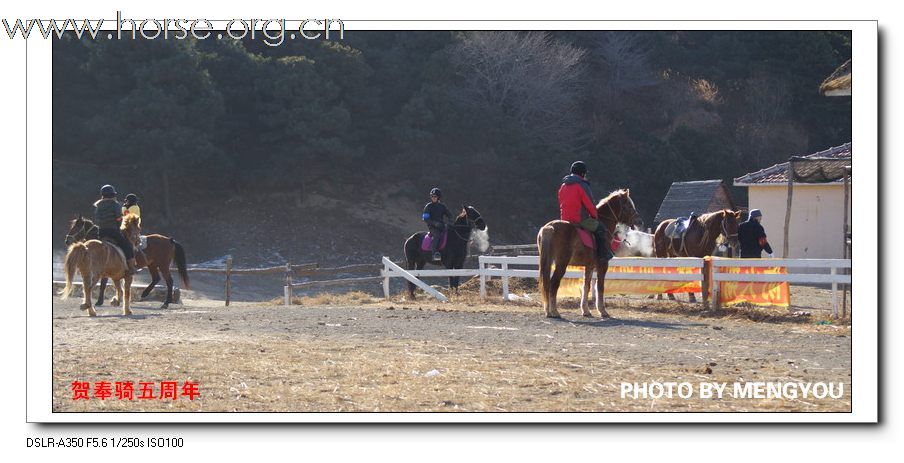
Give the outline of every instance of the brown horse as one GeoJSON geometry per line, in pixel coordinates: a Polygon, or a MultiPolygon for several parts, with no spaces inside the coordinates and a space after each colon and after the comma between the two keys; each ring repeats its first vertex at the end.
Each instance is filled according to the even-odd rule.
{"type": "MultiPolygon", "coordinates": [[[[701,215],[689,224],[682,239],[673,239],[666,236],[666,228],[677,219],[667,219],[660,223],[654,234],[654,248],[656,257],[704,257],[712,255],[717,245],[717,241],[720,236],[724,237],[728,244],[734,250],[738,250],[738,222],[742,212],[725,209],[718,211],[701,215]]],[[[704,273],[704,287],[708,286],[708,275],[704,273]]],[[[692,292],[689,297],[691,302],[697,302],[692,292]]],[[[706,300],[706,295],[704,290],[704,300],[706,300]]],[[[669,293],[670,298],[674,297],[669,293]]]]}
{"type": "Polygon", "coordinates": [[[122,251],[114,244],[97,240],[90,240],[74,243],[69,247],[64,260],[65,286],[61,295],[65,299],[71,294],[73,278],[76,270],[81,274],[83,284],[84,302],[79,308],[86,310],[91,317],[98,315],[91,304],[91,294],[94,284],[101,278],[109,278],[113,280],[118,299],[123,301],[123,315],[131,315],[130,305],[131,299],[130,292],[132,280],[132,276],[127,274],[128,267],[122,251]],[[124,288],[120,281],[125,280],[124,288]]]}
{"type": "MultiPolygon", "coordinates": [[[[138,268],[148,267],[153,281],[145,288],[141,295],[142,299],[146,297],[160,280],[161,273],[167,284],[167,296],[162,308],[167,308],[172,299],[173,278],[170,272],[170,265],[175,260],[184,288],[189,289],[189,280],[187,272],[185,254],[183,246],[171,238],[156,234],[147,236],[147,247],[142,251],[135,251],[138,268]]],[[[79,215],[71,221],[69,232],[66,236],[66,245],[83,240],[97,238],[98,229],[90,220],[79,215]]],[[[140,231],[137,218],[131,215],[125,217],[121,228],[127,239],[137,247],[139,240],[140,231]]],[[[103,301],[106,279],[101,279],[101,290],[96,305],[102,305],[103,301]]],[[[117,298],[111,302],[116,306],[117,298]]]]}
{"type": "MultiPolygon", "coordinates": [[[[537,237],[540,259],[540,291],[547,317],[560,318],[556,305],[557,291],[569,264],[585,266],[584,285],[581,301],[582,316],[592,317],[587,301],[593,269],[597,271],[597,296],[595,300],[596,307],[602,318],[609,318],[603,300],[605,275],[609,266],[607,260],[596,258],[594,251],[585,246],[579,236],[576,225],[562,220],[553,220],[541,228],[537,237]]],[[[607,227],[609,238],[604,245],[609,246],[617,223],[634,224],[637,214],[633,201],[629,195],[629,189],[615,191],[598,203],[597,210],[600,221],[607,227]]]]}

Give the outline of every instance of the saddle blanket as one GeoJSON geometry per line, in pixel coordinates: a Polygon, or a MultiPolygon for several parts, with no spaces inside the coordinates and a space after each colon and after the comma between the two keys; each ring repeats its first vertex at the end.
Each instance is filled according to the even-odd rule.
{"type": "MultiPolygon", "coordinates": [[[[431,233],[427,233],[423,239],[421,245],[421,251],[431,251],[431,245],[434,238],[431,233]]],[[[444,232],[442,235],[441,240],[437,249],[438,250],[444,249],[447,241],[448,232],[444,232]]]]}
{"type": "Polygon", "coordinates": [[[593,236],[589,231],[579,227],[576,227],[579,236],[584,246],[591,250],[595,250],[595,240],[593,236]]]}

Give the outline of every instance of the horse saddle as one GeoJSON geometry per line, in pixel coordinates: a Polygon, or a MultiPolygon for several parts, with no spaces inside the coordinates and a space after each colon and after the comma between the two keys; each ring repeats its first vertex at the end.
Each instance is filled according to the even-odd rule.
{"type": "MultiPolygon", "coordinates": [[[[423,239],[421,245],[421,251],[431,251],[431,245],[434,239],[438,239],[428,232],[423,239]]],[[[440,250],[444,249],[446,244],[448,235],[448,231],[444,231],[441,235],[439,244],[436,250],[440,250]]]]}
{"type": "Polygon", "coordinates": [[[668,238],[673,239],[681,239],[690,226],[691,220],[694,216],[692,213],[689,217],[684,218],[680,217],[676,219],[666,227],[665,234],[668,238]]]}

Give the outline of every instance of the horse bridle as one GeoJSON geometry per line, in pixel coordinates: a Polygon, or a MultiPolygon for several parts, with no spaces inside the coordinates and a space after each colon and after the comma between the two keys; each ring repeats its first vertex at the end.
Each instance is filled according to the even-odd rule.
{"type": "Polygon", "coordinates": [[[727,228],[725,222],[725,218],[726,218],[723,214],[723,219],[721,225],[722,230],[722,234],[729,240],[733,237],[737,237],[739,233],[730,234],[728,233],[727,228]]]}
{"type": "MultiPolygon", "coordinates": [[[[470,230],[476,227],[476,222],[482,218],[481,214],[475,210],[477,214],[477,218],[472,220],[466,209],[465,214],[467,225],[470,230]]],[[[451,228],[454,233],[463,241],[469,241],[470,238],[465,238],[458,232],[456,228],[457,224],[452,224],[451,228]]]]}
{"type": "Polygon", "coordinates": [[[86,227],[87,221],[83,220],[81,227],[78,232],[74,233],[70,233],[66,235],[67,240],[72,238],[72,242],[85,241],[88,237],[93,229],[98,228],[99,232],[99,227],[95,224],[92,223],[92,227],[86,227]],[[78,235],[83,234],[83,240],[75,240],[78,235]]]}

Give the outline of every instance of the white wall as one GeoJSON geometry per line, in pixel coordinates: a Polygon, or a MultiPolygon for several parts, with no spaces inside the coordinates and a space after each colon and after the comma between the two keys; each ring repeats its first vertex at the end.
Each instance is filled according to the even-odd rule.
{"type": "MultiPolygon", "coordinates": [[[[843,211],[844,191],[843,184],[794,184],[789,240],[789,258],[843,258],[843,211]]],[[[784,239],[784,222],[787,199],[787,186],[783,185],[749,186],[749,209],[760,209],[763,213],[762,223],[776,257],[781,257],[784,239]]],[[[850,221],[850,205],[848,215],[850,221]]]]}

